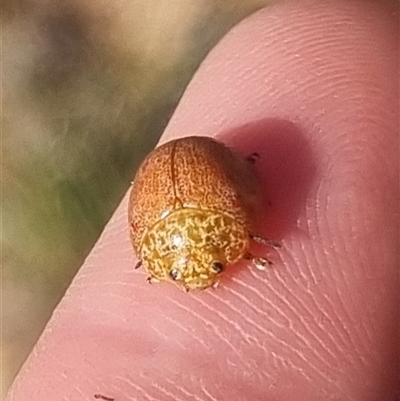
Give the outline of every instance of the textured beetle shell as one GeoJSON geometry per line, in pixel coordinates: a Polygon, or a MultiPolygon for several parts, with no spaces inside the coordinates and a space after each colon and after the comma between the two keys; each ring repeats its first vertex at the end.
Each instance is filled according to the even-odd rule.
{"type": "MultiPolygon", "coordinates": [[[[137,173],[133,183],[129,203],[129,219],[132,243],[139,258],[146,259],[156,256],[162,256],[159,250],[151,256],[148,249],[143,249],[143,239],[156,235],[152,230],[159,230],[163,226],[161,222],[172,213],[188,209],[210,211],[212,215],[222,214],[232,219],[232,226],[243,228],[243,233],[237,234],[242,237],[250,234],[255,206],[259,198],[256,180],[249,164],[224,145],[210,138],[202,137],[188,137],[169,142],[155,149],[144,161],[137,173]]],[[[244,256],[247,244],[241,244],[235,257],[236,260],[244,256]]],[[[162,275],[149,271],[156,277],[163,279],[162,275]]],[[[190,218],[191,214],[184,212],[190,218]]],[[[230,229],[227,223],[226,229],[230,229]]],[[[144,267],[148,269],[145,262],[144,267]]]]}

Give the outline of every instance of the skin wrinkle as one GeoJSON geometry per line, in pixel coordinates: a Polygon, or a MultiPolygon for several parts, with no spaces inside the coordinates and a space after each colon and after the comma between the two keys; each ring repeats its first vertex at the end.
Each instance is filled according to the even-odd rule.
{"type": "MultiPolygon", "coordinates": [[[[329,265],[328,261],[324,258],[325,259],[318,259],[315,246],[310,248],[313,252],[315,256],[314,260],[317,260],[320,266],[327,266],[329,265]]],[[[333,320],[329,319],[329,314],[324,311],[324,316],[331,322],[333,327],[337,329],[337,325],[333,324],[333,320]]],[[[324,295],[324,299],[327,301],[329,306],[333,306],[333,302],[324,295]]],[[[344,340],[340,331],[341,330],[337,330],[337,333],[340,338],[343,342],[344,344],[344,340]]],[[[333,307],[332,311],[334,315],[337,319],[337,323],[338,322],[342,321],[338,318],[338,316],[335,312],[333,307]]],[[[314,285],[318,285],[317,281],[314,275],[313,274],[314,285]]],[[[314,298],[308,289],[308,292],[311,297],[312,302],[314,302],[314,298]]],[[[303,276],[302,277],[307,283],[307,278],[303,276]]],[[[306,257],[307,253],[308,252],[302,252],[304,253],[304,257],[306,257]]],[[[322,255],[326,256],[326,254],[322,252],[322,255]]],[[[308,308],[305,309],[311,314],[308,309],[308,308]]],[[[318,305],[314,304],[316,308],[318,305]]],[[[306,263],[306,265],[309,265],[309,263],[306,263]]],[[[300,270],[300,275],[301,273],[301,268],[300,270]]],[[[331,334],[329,331],[329,335],[331,334]]],[[[305,307],[304,304],[303,307],[305,307]]],[[[320,307],[319,308],[321,311],[320,307]]],[[[306,261],[307,262],[307,258],[306,261]]]]}
{"type": "MultiPolygon", "coordinates": [[[[98,285],[96,289],[96,280],[98,277],[102,277],[103,272],[109,270],[105,264],[103,268],[97,264],[96,269],[90,269],[90,268],[83,270],[75,280],[74,282],[74,286],[72,291],[68,289],[64,297],[74,297],[78,294],[84,294],[81,296],[86,296],[86,292],[90,289],[97,293],[99,292],[98,285]]],[[[115,281],[115,276],[108,274],[109,278],[103,281],[102,286],[102,294],[107,287],[118,286],[123,288],[125,287],[129,289],[141,291],[142,287],[138,285],[133,281],[128,279],[135,273],[127,271],[126,274],[127,280],[123,282],[120,278],[119,281],[115,281]]],[[[91,266],[91,260],[89,260],[87,265],[91,266]]]]}
{"type": "MultiPolygon", "coordinates": [[[[269,366],[268,368],[264,366],[263,367],[257,366],[257,369],[253,372],[251,373],[253,378],[256,377],[259,384],[258,388],[262,388],[263,384],[268,380],[272,382],[273,382],[274,378],[269,372],[270,370],[269,366]]],[[[269,356],[272,354],[268,352],[268,360],[272,360],[269,356]]]]}
{"type": "MultiPolygon", "coordinates": [[[[258,314],[269,319],[273,322],[275,327],[276,326],[282,328],[286,327],[286,326],[282,324],[278,324],[278,322],[277,321],[272,319],[267,313],[264,313],[262,309],[256,307],[257,301],[254,302],[254,303],[249,300],[249,297],[245,297],[243,296],[232,288],[229,288],[228,292],[233,293],[235,297],[239,299],[248,306],[249,309],[251,309],[258,314]]],[[[286,319],[289,328],[292,328],[292,324],[290,320],[291,319],[286,319]]],[[[278,307],[276,310],[281,315],[284,317],[284,315],[278,307]]],[[[272,304],[268,302],[266,302],[271,308],[272,304]]],[[[240,285],[241,284],[240,280],[235,282],[239,284],[240,285]]],[[[263,299],[262,299],[261,301],[267,301],[263,299]]],[[[239,312],[241,315],[240,311],[239,312]]]]}
{"type": "MultiPolygon", "coordinates": [[[[251,303],[244,297],[242,297],[236,292],[237,297],[241,299],[250,306],[260,315],[265,317],[269,320],[275,324],[273,325],[282,328],[286,326],[278,325],[267,313],[263,313],[261,309],[259,309],[254,306],[258,302],[251,303]]],[[[297,317],[295,311],[291,307],[291,303],[285,302],[284,298],[279,296],[278,292],[276,292],[271,286],[271,290],[284,305],[288,308],[289,312],[293,312],[293,315],[297,317]]],[[[288,316],[288,327],[292,332],[294,334],[300,338],[307,346],[310,346],[310,343],[306,341],[304,337],[300,335],[300,333],[294,331],[292,321],[288,316]]],[[[304,323],[303,319],[299,318],[304,328],[308,330],[310,334],[313,334],[315,338],[320,342],[320,345],[324,345],[320,341],[318,336],[304,323]]],[[[281,309],[275,306],[275,311],[278,311],[284,317],[284,314],[281,309]]],[[[312,316],[309,310],[300,302],[299,302],[304,308],[307,312],[309,316],[312,316]]],[[[328,354],[335,359],[334,355],[327,349],[323,347],[328,354]]],[[[285,288],[285,283],[281,281],[281,282],[285,288]]],[[[230,291],[234,291],[231,288],[230,291]]],[[[323,358],[321,355],[321,361],[323,358]]],[[[260,293],[258,296],[261,297],[260,293]]],[[[299,301],[296,297],[294,298],[299,301]]],[[[271,302],[269,305],[272,306],[271,302]]]]}
{"type": "MultiPolygon", "coordinates": [[[[83,398],[84,400],[86,397],[85,393],[81,390],[78,388],[76,388],[76,390],[78,393],[80,397],[78,398],[81,399],[83,398]]],[[[64,398],[68,401],[71,401],[67,398],[64,398]]]]}
{"type": "Polygon", "coordinates": [[[173,344],[173,346],[178,346],[181,350],[182,351],[187,351],[187,348],[185,348],[184,344],[174,339],[171,340],[171,338],[153,325],[152,327],[151,325],[151,330],[155,332],[157,336],[161,338],[162,340],[166,342],[171,341],[171,344],[173,344]]]}
{"type": "MultiPolygon", "coordinates": [[[[340,304],[341,310],[345,313],[347,320],[350,324],[346,324],[346,319],[340,319],[341,326],[344,332],[348,334],[348,337],[349,341],[347,349],[350,350],[350,355],[354,352],[359,355],[360,351],[358,347],[357,348],[358,342],[353,339],[355,334],[351,335],[350,334],[350,327],[354,329],[355,326],[352,319],[351,318],[347,313],[347,311],[343,304],[342,299],[341,291],[338,291],[337,293],[340,304]]],[[[328,299],[327,298],[328,303],[332,306],[332,310],[334,308],[334,304],[328,299]]],[[[327,299],[326,295],[324,298],[327,299]]],[[[359,338],[358,334],[357,332],[357,335],[359,338]]]]}
{"type": "MultiPolygon", "coordinates": [[[[96,316],[97,320],[99,317],[103,323],[106,320],[104,316],[113,318],[112,320],[119,322],[122,322],[121,316],[119,315],[118,311],[113,313],[104,305],[104,308],[100,308],[96,307],[90,308],[86,303],[85,305],[80,307],[81,306],[77,305],[76,310],[84,313],[84,315],[89,316],[91,319],[91,316],[96,316]]],[[[74,317],[74,311],[69,310],[71,311],[66,310],[64,313],[69,314],[74,317]]],[[[83,296],[82,299],[84,299],[83,296]]]]}
{"type": "MultiPolygon", "coordinates": [[[[277,337],[272,334],[272,332],[269,332],[262,327],[253,320],[246,317],[245,321],[249,322],[251,327],[258,329],[266,338],[270,338],[276,342],[280,345],[282,349],[288,349],[290,350],[299,357],[299,359],[311,368],[316,372],[328,382],[332,382],[332,379],[325,376],[312,364],[308,361],[300,351],[293,347],[288,343],[277,337]]],[[[243,286],[248,290],[252,291],[254,289],[250,286],[246,286],[243,282],[243,286]]],[[[320,362],[325,362],[322,357],[320,362]]]]}
{"type": "MultiPolygon", "coordinates": [[[[349,327],[355,327],[351,325],[346,325],[344,319],[340,319],[337,315],[338,321],[334,327],[338,329],[338,333],[344,333],[348,341],[345,345],[342,350],[350,350],[350,352],[346,353],[346,357],[354,363],[358,360],[359,356],[363,350],[359,348],[359,342],[352,339],[353,338],[350,334],[349,327]],[[340,325],[338,328],[338,323],[340,325]]],[[[326,296],[323,297],[331,307],[334,310],[334,303],[326,296]]]]}
{"type": "MultiPolygon", "coordinates": [[[[168,376],[158,378],[158,382],[162,381],[167,383],[171,385],[174,389],[178,386],[179,386],[181,392],[183,393],[185,398],[181,398],[184,400],[187,400],[187,394],[182,388],[179,384],[179,380],[171,381],[173,380],[168,380],[168,376]]],[[[195,400],[196,399],[199,400],[199,399],[195,394],[191,394],[192,396],[196,396],[195,400]]],[[[200,400],[204,400],[204,396],[203,398],[200,398],[200,400]]]]}
{"type": "MultiPolygon", "coordinates": [[[[324,345],[320,340],[319,342],[319,336],[316,335],[313,331],[309,329],[302,319],[300,320],[302,323],[303,327],[307,329],[310,333],[314,335],[314,338],[316,338],[324,351],[328,353],[334,360],[336,359],[324,345]]],[[[298,331],[293,330],[293,326],[290,323],[289,328],[293,334],[297,337],[306,345],[312,349],[311,344],[307,341],[306,341],[305,337],[301,335],[298,331]]],[[[320,358],[321,361],[325,362],[325,358],[317,352],[314,350],[315,351],[315,355],[320,358]]],[[[266,317],[268,317],[266,314],[262,313],[258,310],[260,313],[266,317]]],[[[279,308],[275,308],[275,310],[279,310],[279,308]]],[[[288,305],[287,303],[284,304],[288,305]]],[[[282,297],[281,300],[282,302],[282,297]]],[[[329,363],[328,361],[327,364],[329,363]]]]}
{"type": "MultiPolygon", "coordinates": [[[[88,397],[84,389],[82,389],[79,387],[74,387],[74,391],[75,389],[79,394],[79,400],[91,399],[92,398],[88,397]]],[[[87,383],[91,385],[94,389],[99,388],[99,385],[97,379],[88,379],[88,381],[87,383]]],[[[72,380],[68,380],[68,382],[80,383],[79,382],[79,376],[74,376],[76,377],[72,380]]],[[[72,394],[70,399],[66,394],[65,398],[66,400],[70,401],[74,399],[73,394],[72,394]]],[[[108,389],[107,389],[108,391],[110,390],[108,389]]]]}
{"type": "Polygon", "coordinates": [[[212,401],[217,401],[219,400],[215,398],[207,391],[206,387],[202,381],[200,381],[200,387],[204,394],[206,394],[207,397],[212,401]]]}
{"type": "MultiPolygon", "coordinates": [[[[343,324],[342,318],[340,319],[333,306],[335,304],[330,298],[323,294],[323,298],[327,303],[327,304],[331,310],[331,315],[325,309],[321,307],[321,303],[318,305],[314,304],[317,308],[319,305],[319,310],[323,312],[324,317],[327,321],[331,323],[331,327],[336,331],[337,337],[336,338],[341,340],[343,347],[348,344],[348,342],[350,339],[349,333],[343,324]],[[336,317],[336,324],[331,318],[330,320],[329,316],[336,317]],[[348,341],[345,342],[344,333],[348,341]]],[[[327,265],[327,261],[324,257],[324,259],[320,260],[321,265],[323,266],[327,265]]],[[[329,329],[328,333],[329,337],[331,335],[331,331],[329,329]]]]}
{"type": "MultiPolygon", "coordinates": [[[[250,319],[246,318],[245,320],[262,332],[264,334],[270,334],[272,333],[268,333],[264,330],[262,328],[260,325],[256,324],[256,322],[250,319]]],[[[279,341],[276,337],[272,336],[271,338],[274,340],[276,340],[280,345],[284,345],[290,349],[293,350],[295,349],[291,347],[289,345],[283,341],[279,341]]],[[[300,356],[301,354],[296,350],[296,354],[300,356]]],[[[304,362],[305,360],[301,355],[301,359],[303,359],[304,362]]],[[[268,337],[270,337],[269,335],[268,337]]]]}
{"type": "Polygon", "coordinates": [[[187,333],[192,337],[205,348],[205,350],[209,351],[210,349],[209,345],[203,340],[202,340],[200,336],[197,336],[193,330],[188,330],[184,324],[182,324],[168,316],[163,316],[165,317],[163,318],[172,323],[178,327],[183,331],[187,333]]]}
{"type": "MultiPolygon", "coordinates": [[[[342,337],[342,333],[336,323],[335,325],[331,319],[329,319],[329,314],[322,310],[324,309],[319,308],[320,311],[323,312],[325,318],[329,321],[339,337],[342,341],[342,344],[345,345],[344,338],[342,337]]],[[[353,348],[355,349],[357,354],[359,354],[362,352],[357,349],[357,342],[351,341],[351,337],[348,335],[348,331],[343,324],[343,321],[338,318],[336,322],[341,323],[341,328],[345,330],[347,337],[350,342],[351,343],[349,349],[353,348]]],[[[292,294],[293,298],[306,310],[309,316],[312,316],[311,312],[301,301],[299,297],[298,296],[297,298],[295,294],[292,294]]],[[[338,345],[336,340],[335,342],[335,338],[331,337],[331,330],[327,330],[328,337],[332,340],[334,344],[338,345]]],[[[333,302],[324,296],[328,303],[328,305],[332,306],[333,302]]],[[[290,303],[288,303],[286,308],[290,309],[290,303]]],[[[319,340],[319,336],[315,334],[315,335],[318,341],[319,340]]],[[[279,299],[279,294],[275,292],[275,294],[279,299]]],[[[324,329],[320,326],[319,326],[323,333],[324,329]]],[[[311,298],[313,302],[314,301],[312,296],[311,298]]],[[[278,279],[280,279],[279,275],[278,274],[278,279]]],[[[271,291],[274,291],[273,287],[271,291]]],[[[282,298],[280,299],[284,302],[282,298]]],[[[355,355],[353,359],[354,361],[355,357],[355,355]]],[[[350,355],[352,355],[351,352],[350,355]]]]}
{"type": "MultiPolygon", "coordinates": [[[[311,279],[314,284],[317,284],[317,282],[315,274],[313,269],[312,268],[308,268],[307,273],[309,273],[311,279]]],[[[315,251],[315,247],[311,244],[307,248],[307,249],[311,249],[312,253],[312,255],[310,251],[310,255],[315,257],[312,259],[318,262],[319,262],[315,251]]],[[[302,269],[299,268],[299,273],[302,278],[307,282],[305,272],[303,273],[302,269]]],[[[307,254],[307,253],[303,247],[303,255],[306,259],[308,257],[307,254]]],[[[309,266],[308,262],[307,265],[308,266],[309,266]]]]}
{"type": "MultiPolygon", "coordinates": [[[[156,381],[152,381],[152,386],[162,394],[165,395],[167,395],[171,401],[177,401],[182,400],[182,401],[186,400],[182,398],[177,398],[176,394],[174,394],[164,388],[160,385],[160,380],[156,381]]],[[[140,375],[140,377],[144,378],[144,376],[140,375]]],[[[163,399],[165,399],[164,397],[163,399]]]]}
{"type": "Polygon", "coordinates": [[[168,379],[168,377],[164,377],[165,381],[174,386],[175,386],[178,391],[182,392],[185,397],[186,397],[185,400],[193,399],[197,401],[204,401],[204,400],[196,396],[198,395],[191,393],[187,392],[183,386],[181,386],[179,382],[174,382],[168,379]]]}
{"type": "MultiPolygon", "coordinates": [[[[335,311],[339,308],[337,308],[337,303],[332,301],[326,294],[322,294],[323,299],[327,302],[327,306],[329,307],[331,311],[331,315],[335,316],[337,319],[337,323],[340,323],[340,327],[341,327],[343,332],[345,333],[348,340],[352,346],[353,348],[357,349],[356,345],[355,345],[351,339],[352,338],[350,334],[348,329],[345,324],[344,319],[340,319],[338,313],[335,311]]],[[[335,290],[336,299],[339,300],[341,309],[345,314],[346,312],[346,309],[341,301],[341,299],[340,294],[336,291],[335,290]]],[[[347,320],[351,320],[349,316],[346,313],[346,315],[347,320]]],[[[333,326],[338,328],[337,324],[333,326]]],[[[338,330],[338,334],[342,331],[338,330]]],[[[348,341],[346,345],[349,345],[348,341]]]]}
{"type": "Polygon", "coordinates": [[[301,375],[306,378],[307,381],[311,383],[313,382],[314,378],[308,375],[307,374],[304,370],[298,366],[293,364],[288,360],[281,357],[275,353],[271,351],[271,353],[273,357],[274,358],[282,364],[282,366],[286,366],[288,365],[292,368],[299,372],[300,372],[301,375]]]}
{"type": "MultiPolygon", "coordinates": [[[[65,380],[66,379],[71,378],[77,383],[79,383],[79,379],[75,381],[75,378],[77,378],[77,375],[73,375],[70,371],[68,376],[66,375],[64,371],[68,371],[68,366],[64,364],[60,360],[60,371],[64,373],[64,380],[62,380],[61,379],[61,375],[57,372],[53,372],[51,373],[52,377],[52,381],[56,387],[61,385],[68,380],[65,380]]],[[[76,390],[79,391],[79,389],[77,386],[76,390]]],[[[41,394],[42,396],[45,394],[41,394]]]]}
{"type": "MultiPolygon", "coordinates": [[[[154,401],[159,401],[159,399],[157,398],[152,397],[149,392],[144,389],[143,387],[136,384],[131,380],[130,381],[128,377],[123,377],[119,376],[118,378],[117,376],[117,380],[128,385],[128,386],[132,388],[136,391],[140,393],[139,394],[143,396],[145,400],[154,401]]],[[[131,391],[126,391],[125,393],[124,391],[124,396],[129,397],[129,399],[131,399],[135,401],[137,400],[136,392],[135,393],[135,398],[130,398],[129,393],[130,395],[131,391]]],[[[153,390],[152,386],[149,386],[149,389],[153,390]]],[[[142,374],[139,376],[143,378],[142,374]]]]}
{"type": "MultiPolygon", "coordinates": [[[[252,335],[248,332],[243,331],[239,325],[238,330],[240,330],[241,336],[241,337],[246,339],[246,342],[250,345],[255,344],[259,346],[262,350],[262,344],[258,341],[256,336],[252,335]]],[[[232,310],[237,313],[239,317],[238,321],[242,321],[243,320],[248,321],[249,319],[245,316],[248,316],[242,313],[241,313],[240,309],[236,308],[233,307],[231,303],[224,302],[225,305],[228,305],[228,308],[232,310]]],[[[275,320],[274,323],[276,323],[275,320]]]]}
{"type": "MultiPolygon", "coordinates": [[[[249,336],[241,329],[241,328],[238,324],[229,319],[225,318],[223,314],[216,310],[211,309],[207,304],[200,299],[198,299],[198,302],[204,307],[209,310],[211,316],[212,315],[216,315],[222,320],[235,329],[235,331],[239,333],[239,338],[245,338],[249,336]]],[[[218,302],[222,302],[225,304],[222,299],[221,297],[218,302]]],[[[236,352],[237,356],[239,356],[238,352],[237,354],[236,352]]],[[[221,333],[222,339],[223,337],[221,333]]],[[[230,330],[227,331],[231,332],[230,330]]],[[[226,343],[226,338],[225,341],[226,343]]]]}
{"type": "MultiPolygon", "coordinates": [[[[334,277],[336,282],[345,284],[344,287],[346,288],[350,288],[348,278],[345,273],[346,270],[340,268],[335,271],[331,271],[332,276],[334,277]]],[[[339,291],[339,287],[334,287],[338,289],[335,293],[337,294],[337,298],[340,304],[341,309],[343,312],[345,319],[351,323],[349,326],[356,327],[353,323],[351,316],[348,314],[346,304],[343,300],[343,297],[339,291]]],[[[341,255],[350,254],[350,250],[347,247],[346,241],[340,241],[342,248],[337,250],[339,262],[341,261],[341,255]]],[[[352,260],[350,259],[347,265],[347,271],[350,276],[354,270],[355,266],[352,264],[352,260]]],[[[341,227],[337,230],[333,229],[334,233],[336,231],[343,232],[343,228],[341,227]]],[[[358,348],[353,340],[353,347],[359,352],[358,348]]],[[[329,228],[329,223],[327,222],[325,226],[329,228]]],[[[358,332],[357,333],[357,338],[361,338],[358,332]]],[[[347,303],[352,301],[351,297],[347,302],[347,303]]],[[[339,226],[341,220],[338,218],[339,226]]],[[[338,266],[342,265],[340,262],[338,266]]],[[[342,323],[344,324],[344,319],[342,323]]],[[[343,237],[339,237],[340,239],[343,237]]]]}
{"type": "MultiPolygon", "coordinates": [[[[341,241],[342,236],[335,236],[331,234],[336,231],[330,228],[329,220],[325,220],[321,226],[325,228],[326,235],[321,234],[321,238],[327,238],[331,239],[334,250],[340,261],[340,255],[346,255],[349,251],[346,247],[346,241],[341,241]]],[[[338,274],[340,276],[337,280],[335,277],[335,282],[341,282],[340,280],[344,277],[341,269],[333,269],[335,270],[330,269],[330,273],[333,278],[338,274]]],[[[337,297],[341,303],[342,310],[346,313],[346,318],[350,318],[349,317],[346,312],[346,308],[344,306],[342,300],[341,302],[341,297],[337,297]]],[[[330,267],[330,263],[325,263],[324,266],[330,267]]],[[[333,222],[336,223],[342,221],[339,219],[333,222]]],[[[329,210],[329,203],[327,204],[327,210],[329,210]]],[[[339,229],[340,232],[343,232],[343,229],[339,229]]],[[[329,201],[329,197],[327,197],[328,201],[329,201]]],[[[345,284],[348,285],[348,283],[345,284]]]]}
{"type": "MultiPolygon", "coordinates": [[[[304,329],[306,329],[319,344],[325,352],[327,352],[335,361],[335,357],[329,350],[321,340],[319,335],[312,330],[310,328],[300,316],[302,315],[298,314],[301,323],[304,329]]],[[[273,290],[275,296],[287,307],[287,309],[291,312],[297,317],[295,311],[291,307],[292,302],[286,302],[284,298],[279,296],[279,293],[273,290]]],[[[291,294],[292,300],[293,302],[293,299],[298,302],[307,313],[310,318],[312,315],[308,308],[301,302],[299,296],[297,298],[295,294],[291,294]]],[[[304,343],[311,348],[311,343],[305,340],[304,336],[301,336],[299,332],[293,330],[293,325],[289,325],[295,335],[301,338],[304,343]]],[[[316,355],[320,357],[324,362],[324,357],[318,353],[316,355]]],[[[323,333],[323,328],[318,325],[318,326],[323,333]]],[[[332,340],[335,345],[337,343],[329,336],[332,340]]],[[[281,281],[284,287],[286,285],[281,281]]]]}
{"type": "MultiPolygon", "coordinates": [[[[377,359],[377,355],[376,351],[374,354],[374,349],[372,348],[366,349],[368,348],[363,348],[365,349],[365,353],[357,353],[357,356],[361,361],[364,366],[373,366],[378,362],[377,359]],[[374,359],[369,362],[368,364],[367,359],[364,355],[369,355],[374,359]]],[[[364,325],[363,321],[361,318],[359,325],[367,339],[367,343],[372,344],[373,340],[371,336],[369,336],[369,327],[373,327],[372,326],[364,325]]]]}
{"type": "MultiPolygon", "coordinates": [[[[312,335],[312,338],[317,341],[324,351],[331,357],[335,360],[336,358],[330,350],[325,345],[320,338],[320,336],[316,333],[306,324],[306,320],[301,317],[301,315],[298,315],[299,320],[308,333],[312,335]]],[[[288,311],[293,313],[297,318],[295,310],[291,308],[291,303],[285,302],[284,298],[279,296],[279,295],[276,291],[272,290],[277,298],[280,299],[283,304],[287,307],[288,311]]],[[[293,293],[291,298],[298,302],[301,306],[307,313],[310,318],[313,316],[310,311],[300,299],[293,293]]],[[[299,333],[294,333],[301,337],[304,342],[309,346],[312,345],[304,339],[299,333]]],[[[319,325],[317,321],[313,320],[317,325],[318,328],[323,332],[323,328],[319,325]]],[[[336,346],[336,343],[329,333],[329,337],[336,346]]],[[[284,288],[285,286],[284,282],[283,284],[284,288]]],[[[320,357],[323,358],[323,356],[320,357]]]]}
{"type": "Polygon", "coordinates": [[[173,303],[179,308],[181,308],[190,314],[195,316],[199,319],[204,323],[205,327],[211,328],[213,332],[217,335],[221,342],[227,345],[231,350],[233,354],[235,354],[240,360],[240,355],[236,349],[228,342],[226,340],[219,329],[218,330],[218,326],[211,322],[210,320],[206,319],[196,312],[185,307],[181,304],[170,299],[172,303],[173,303]]]}
{"type": "MultiPolygon", "coordinates": [[[[241,326],[237,323],[236,323],[231,320],[230,319],[229,324],[233,326],[239,334],[242,339],[248,344],[255,343],[259,345],[261,344],[257,341],[256,337],[252,336],[248,331],[243,330],[241,326]]],[[[227,310],[228,309],[237,313],[238,319],[236,319],[240,322],[241,318],[245,318],[245,314],[239,309],[234,307],[232,303],[224,301],[223,298],[219,297],[214,297],[219,303],[225,305],[227,310]]],[[[223,317],[223,314],[219,314],[219,316],[223,317]]],[[[227,292],[231,292],[229,289],[227,292]]]]}

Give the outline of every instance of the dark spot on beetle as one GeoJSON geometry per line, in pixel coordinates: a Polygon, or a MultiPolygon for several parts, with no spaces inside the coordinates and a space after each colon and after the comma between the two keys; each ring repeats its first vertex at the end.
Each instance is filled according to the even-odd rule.
{"type": "Polygon", "coordinates": [[[174,281],[178,279],[179,273],[180,272],[176,269],[172,269],[169,273],[170,276],[174,281]]]}
{"type": "Polygon", "coordinates": [[[224,266],[221,262],[215,261],[212,264],[212,269],[217,273],[221,273],[223,271],[224,267],[224,266]]]}

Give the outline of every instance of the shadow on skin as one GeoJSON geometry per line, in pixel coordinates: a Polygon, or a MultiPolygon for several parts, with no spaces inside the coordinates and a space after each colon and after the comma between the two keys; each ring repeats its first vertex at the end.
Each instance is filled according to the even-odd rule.
{"type": "Polygon", "coordinates": [[[297,220],[301,210],[305,208],[307,197],[317,175],[317,168],[315,159],[308,141],[299,127],[289,121],[274,119],[261,119],[221,134],[218,138],[225,143],[246,157],[256,152],[259,156],[255,162],[254,167],[261,182],[263,195],[262,216],[259,222],[260,235],[276,240],[284,237],[286,233],[297,229],[297,220]]]}

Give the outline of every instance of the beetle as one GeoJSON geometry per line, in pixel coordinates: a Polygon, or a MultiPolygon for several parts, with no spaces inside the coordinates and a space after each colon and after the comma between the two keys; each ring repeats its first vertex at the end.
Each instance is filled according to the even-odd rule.
{"type": "Polygon", "coordinates": [[[265,239],[253,233],[253,225],[257,208],[260,202],[259,184],[251,165],[224,144],[209,137],[192,136],[173,140],[158,147],[147,156],[137,172],[131,188],[128,210],[131,242],[139,260],[137,267],[143,266],[148,275],[148,282],[172,280],[185,290],[200,289],[217,286],[222,272],[230,265],[242,259],[249,259],[261,270],[270,262],[267,258],[254,256],[249,251],[251,239],[275,247],[280,246],[276,242],[265,239]]]}

